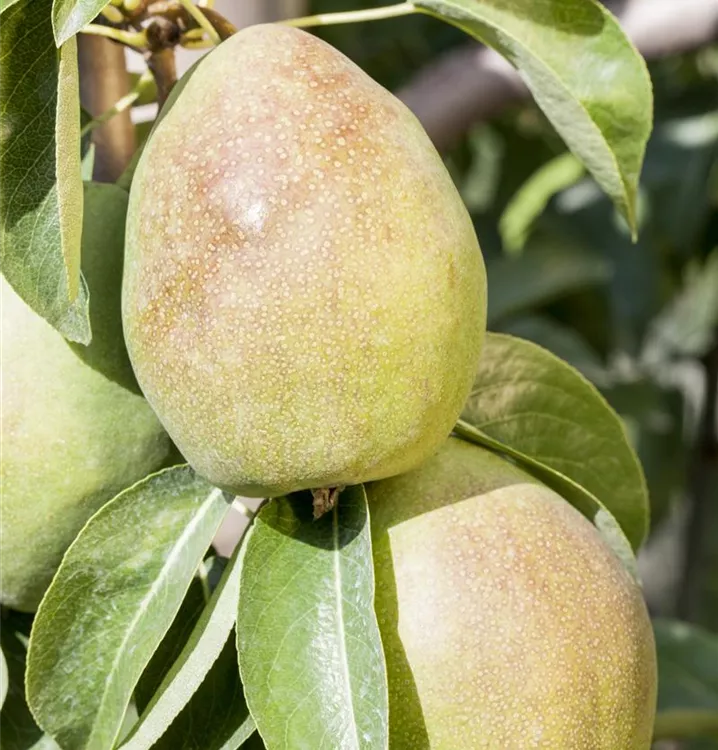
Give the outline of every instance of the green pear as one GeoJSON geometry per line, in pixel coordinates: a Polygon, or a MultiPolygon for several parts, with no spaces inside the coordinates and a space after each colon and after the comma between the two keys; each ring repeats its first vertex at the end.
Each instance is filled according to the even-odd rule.
{"type": "Polygon", "coordinates": [[[122,234],[112,233],[112,222],[89,221],[101,208],[105,213],[125,210],[115,186],[100,186],[86,194],[86,232],[91,225],[98,241],[83,243],[83,250],[92,249],[82,261],[91,292],[91,320],[96,321],[93,342],[82,357],[43,319],[33,312],[4,279],[0,279],[2,299],[2,492],[0,503],[2,526],[0,602],[21,611],[35,611],[65,551],[90,516],[117,493],[165,463],[175,449],[144,398],[119,383],[133,384],[121,337],[119,284],[122,256],[122,234]]]}
{"type": "Polygon", "coordinates": [[[128,220],[123,302],[125,337],[140,387],[181,451],[196,470],[218,486],[241,496],[275,496],[303,489],[331,488],[382,478],[408,470],[432,454],[450,433],[471,387],[485,329],[486,287],[484,266],[472,222],[440,158],[416,119],[405,106],[332,47],[299,29],[262,24],[238,32],[202,61],[146,145],[132,184],[128,220]]]}
{"type": "Polygon", "coordinates": [[[640,590],[591,523],[555,493],[505,459],[473,445],[451,438],[438,454],[413,472],[368,486],[376,578],[376,608],[388,666],[391,750],[508,750],[646,750],[650,748],[656,697],[656,659],[652,630],[640,590]]]}

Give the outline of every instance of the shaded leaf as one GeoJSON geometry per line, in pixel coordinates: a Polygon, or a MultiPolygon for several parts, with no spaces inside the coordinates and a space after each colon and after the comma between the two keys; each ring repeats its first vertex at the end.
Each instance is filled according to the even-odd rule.
{"type": "Polygon", "coordinates": [[[700,627],[679,621],[661,619],[654,621],[654,629],[658,659],[659,675],[658,705],[659,711],[674,708],[705,708],[718,710],[718,637],[700,627]]]}
{"type": "Polygon", "coordinates": [[[560,191],[576,183],[584,174],[584,167],[572,154],[568,153],[554,158],[540,167],[520,188],[506,207],[499,221],[499,227],[505,251],[511,254],[518,254],[524,247],[534,221],[542,212],[552,197],[560,191]]]}
{"type": "Polygon", "coordinates": [[[625,217],[634,232],[636,228],[636,202],[639,176],[652,121],[652,89],[645,63],[626,36],[615,18],[598,3],[591,0],[510,0],[498,3],[494,0],[415,0],[416,7],[455,25],[502,54],[517,68],[537,102],[574,154],[583,162],[625,217]]]}
{"type": "Polygon", "coordinates": [[[240,668],[247,701],[267,748],[311,748],[315,750],[387,748],[388,738],[388,706],[386,672],[381,642],[373,606],[374,582],[368,511],[364,488],[358,485],[342,492],[334,509],[315,522],[312,517],[312,500],[308,492],[272,500],[260,510],[246,537],[237,620],[237,642],[240,668]]]}
{"type": "Polygon", "coordinates": [[[601,380],[605,377],[603,364],[594,350],[575,329],[565,326],[546,316],[531,315],[513,318],[498,326],[498,331],[522,338],[527,339],[548,350],[568,363],[594,382],[601,380]]]}
{"type": "Polygon", "coordinates": [[[54,36],[58,47],[76,34],[86,25],[94,19],[107,4],[106,0],[53,0],[52,17],[54,36]]]}
{"type": "Polygon", "coordinates": [[[718,248],[709,255],[703,264],[694,263],[688,267],[683,287],[679,293],[661,313],[653,320],[644,346],[643,359],[649,366],[654,366],[673,356],[684,356],[701,357],[706,353],[714,341],[718,327],[718,248]]]}
{"type": "Polygon", "coordinates": [[[653,529],[664,518],[672,503],[678,499],[685,484],[688,464],[689,445],[685,438],[686,415],[683,395],[676,389],[663,387],[653,380],[645,378],[612,383],[601,390],[611,405],[621,416],[632,444],[637,452],[644,470],[649,490],[651,509],[651,522],[653,529]]]}
{"type": "Polygon", "coordinates": [[[4,619],[0,631],[0,643],[7,663],[8,677],[8,688],[7,697],[0,713],[0,735],[3,750],[59,750],[56,744],[42,732],[35,722],[26,704],[24,684],[27,640],[22,623],[17,622],[17,613],[11,613],[9,617],[4,619]]]}
{"type": "Polygon", "coordinates": [[[255,723],[248,711],[240,679],[234,635],[231,634],[217,659],[212,665],[200,687],[169,728],[156,743],[152,745],[153,750],[237,750],[255,731],[255,723]]]}
{"type": "Polygon", "coordinates": [[[55,47],[50,19],[45,4],[31,0],[20,0],[5,13],[0,28],[0,45],[3,50],[3,74],[0,78],[1,126],[0,167],[3,177],[0,187],[0,234],[2,273],[27,304],[59,330],[66,338],[88,344],[91,336],[88,314],[88,295],[80,274],[80,245],[82,226],[82,182],[80,160],[80,116],[76,46],[74,38],[59,51],[55,47]]]}
{"type": "Polygon", "coordinates": [[[651,231],[663,244],[668,242],[687,256],[695,250],[714,204],[715,191],[710,188],[711,173],[715,171],[715,166],[718,155],[718,112],[706,103],[704,111],[697,115],[674,118],[657,124],[648,146],[642,184],[651,196],[651,231]]]}
{"type": "MultiPolygon", "coordinates": [[[[184,648],[206,605],[205,593],[199,578],[195,575],[180,608],[171,625],[146,667],[134,691],[134,699],[137,712],[140,716],[146,713],[146,709],[158,690],[164,679],[184,648]]],[[[138,727],[136,725],[122,742],[128,742],[138,727]]]]}
{"type": "Polygon", "coordinates": [[[718,636],[688,623],[671,620],[655,620],[654,625],[658,662],[658,714],[656,718],[656,736],[662,738],[677,738],[708,737],[718,740],[718,636]]]}
{"type": "Polygon", "coordinates": [[[4,13],[8,9],[13,5],[17,3],[20,0],[0,0],[0,14],[4,13]]]}
{"type": "Polygon", "coordinates": [[[608,265],[600,256],[587,250],[583,244],[568,241],[564,236],[542,232],[535,235],[530,239],[523,253],[518,257],[503,256],[487,263],[488,291],[488,320],[491,327],[509,317],[547,303],[570,292],[607,281],[611,272],[608,265]]]}
{"type": "MultiPolygon", "coordinates": [[[[188,622],[195,620],[188,635],[184,623],[175,625],[170,632],[176,639],[173,644],[166,637],[163,652],[156,657],[165,659],[166,670],[150,701],[146,702],[147,689],[143,686],[139,707],[142,713],[140,720],[125,740],[121,750],[141,750],[152,747],[210,749],[219,748],[237,732],[244,731],[249,736],[254,730],[254,723],[247,711],[239,678],[235,646],[227,641],[236,617],[243,549],[238,546],[206,608],[200,605],[196,594],[184,605],[188,622]],[[227,650],[231,651],[231,670],[227,664],[226,656],[214,671],[212,664],[227,650]],[[225,702],[217,701],[217,693],[226,692],[225,702]],[[203,714],[212,715],[213,721],[197,718],[203,714]]],[[[143,675],[147,687],[148,676],[143,675]]]]}
{"type": "Polygon", "coordinates": [[[124,340],[121,311],[121,290],[124,256],[124,240],[128,195],[125,191],[112,184],[89,182],[84,184],[85,204],[82,237],[82,269],[90,294],[90,312],[93,331],[93,340],[88,346],[72,343],[72,348],[83,361],[112,381],[136,393],[140,392],[127,352],[124,340]]]}
{"type": "Polygon", "coordinates": [[[6,659],[0,643],[0,710],[7,696],[9,679],[6,659]]]}
{"type": "Polygon", "coordinates": [[[67,750],[111,748],[121,727],[123,717],[135,685],[178,610],[198,566],[229,506],[223,494],[184,465],[153,474],[117,496],[92,517],[69,549],[38,610],[32,634],[28,659],[27,696],[36,721],[67,750]]]}
{"type": "Polygon", "coordinates": [[[638,547],[646,534],[648,522],[648,500],[644,478],[638,461],[619,418],[592,384],[567,364],[545,350],[524,340],[501,334],[488,334],[480,360],[474,386],[462,414],[462,419],[492,439],[564,475],[599,501],[616,519],[634,548],[638,547]]]}

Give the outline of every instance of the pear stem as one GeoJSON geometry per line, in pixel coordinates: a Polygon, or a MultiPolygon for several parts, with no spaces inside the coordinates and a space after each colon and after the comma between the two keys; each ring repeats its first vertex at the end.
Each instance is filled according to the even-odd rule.
{"type": "Polygon", "coordinates": [[[138,49],[144,49],[147,45],[147,39],[144,32],[131,32],[97,24],[89,24],[81,29],[81,33],[105,37],[122,44],[138,49]]]}
{"type": "Polygon", "coordinates": [[[111,107],[101,114],[89,121],[81,130],[81,136],[85,136],[93,130],[127,109],[132,106],[154,79],[148,69],[141,76],[132,90],[127,94],[121,98],[111,107]]]}
{"type": "Polygon", "coordinates": [[[406,15],[418,12],[413,2],[404,2],[395,5],[352,11],[329,13],[290,19],[280,22],[285,25],[302,28],[368,21],[379,20],[406,15]]]}
{"type": "Polygon", "coordinates": [[[201,28],[206,32],[210,40],[216,45],[220,44],[221,38],[217,31],[212,24],[199,7],[192,2],[192,0],[179,0],[180,3],[201,28]]]}
{"type": "Polygon", "coordinates": [[[671,739],[676,740],[718,736],[718,714],[715,710],[687,709],[677,709],[659,713],[656,717],[654,728],[654,741],[671,739]]]}

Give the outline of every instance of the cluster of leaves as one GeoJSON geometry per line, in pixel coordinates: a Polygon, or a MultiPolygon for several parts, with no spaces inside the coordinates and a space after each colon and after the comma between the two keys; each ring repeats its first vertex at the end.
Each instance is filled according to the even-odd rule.
{"type": "MultiPolygon", "coordinates": [[[[679,433],[653,417],[660,413],[683,427],[685,402],[669,408],[677,381],[669,372],[677,359],[698,358],[713,345],[717,259],[709,254],[718,225],[707,187],[714,178],[716,120],[702,111],[666,115],[655,130],[640,201],[637,180],[650,127],[650,89],[642,62],[609,15],[588,0],[573,0],[573,23],[592,28],[591,34],[551,33],[551,3],[514,0],[503,8],[481,0],[420,0],[416,8],[450,23],[431,46],[416,43],[423,25],[439,22],[420,16],[414,24],[387,24],[397,48],[415,49],[384,78],[386,44],[354,45],[357,60],[388,85],[401,78],[401,69],[469,34],[495,47],[520,69],[543,113],[529,107],[474,130],[448,159],[472,214],[488,261],[491,328],[536,341],[575,366],[526,341],[497,333],[489,336],[471,397],[456,428],[457,435],[513,457],[590,518],[631,571],[648,528],[647,494],[642,475],[621,423],[583,371],[620,410],[644,462],[655,498],[669,497],[681,475],[665,479],[666,440],[679,433]],[[575,54],[589,44],[599,60],[610,56],[614,74],[597,80],[574,66],[575,54]],[[576,156],[563,154],[556,129],[576,156]],[[629,235],[640,224],[641,240],[633,247],[629,235]],[[602,187],[626,221],[616,218],[602,187]],[[684,199],[675,205],[676,185],[684,199]]],[[[261,747],[256,726],[268,746],[386,747],[388,732],[385,667],[373,606],[373,573],[366,498],[362,487],[345,490],[336,509],[315,523],[306,496],[273,499],[260,510],[230,561],[213,556],[210,545],[233,501],[183,465],[160,472],[124,491],[93,516],[68,551],[30,629],[30,618],[11,611],[3,621],[2,738],[8,748],[191,748],[261,747]]],[[[91,152],[82,144],[75,34],[101,10],[103,2],[4,0],[0,39],[5,57],[0,93],[2,104],[2,272],[23,299],[71,342],[90,344],[92,279],[81,273],[80,259],[93,237],[92,223],[113,221],[121,237],[130,175],[109,189],[82,180],[91,170],[91,152]]],[[[684,624],[661,621],[655,624],[661,661],[660,721],[675,727],[674,713],[718,711],[718,688],[704,668],[717,651],[715,638],[684,624]]]]}

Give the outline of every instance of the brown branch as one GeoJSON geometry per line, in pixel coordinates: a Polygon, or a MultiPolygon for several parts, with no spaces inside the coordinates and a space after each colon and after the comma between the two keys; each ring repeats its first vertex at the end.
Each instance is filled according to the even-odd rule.
{"type": "MultiPolygon", "coordinates": [[[[528,91],[516,70],[498,53],[474,43],[457,48],[438,58],[421,71],[396,94],[413,110],[438,148],[443,149],[451,145],[475,123],[495,117],[508,107],[529,96],[528,91]]],[[[718,0],[622,0],[609,4],[644,57],[649,60],[697,49],[718,39],[718,0]]]]}
{"type": "MultiPolygon", "coordinates": [[[[130,91],[130,82],[126,68],[124,47],[102,37],[79,34],[78,39],[78,51],[80,74],[80,94],[82,106],[94,117],[99,117],[130,91]]],[[[93,179],[104,182],[114,182],[128,164],[135,149],[135,134],[129,110],[121,113],[93,131],[92,138],[95,145],[95,155],[93,179]]]]}

